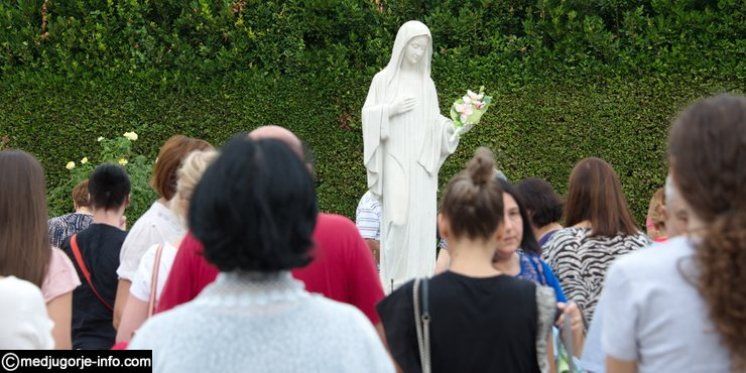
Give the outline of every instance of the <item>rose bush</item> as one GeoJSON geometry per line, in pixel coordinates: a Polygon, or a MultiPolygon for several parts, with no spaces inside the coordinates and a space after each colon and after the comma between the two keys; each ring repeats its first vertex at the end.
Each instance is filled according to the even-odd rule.
{"type": "Polygon", "coordinates": [[[154,163],[144,156],[134,153],[132,149],[133,142],[138,140],[138,135],[134,132],[128,132],[119,137],[108,139],[98,136],[97,141],[100,147],[100,153],[95,157],[85,156],[81,158],[78,165],[75,161],[68,161],[65,166],[69,173],[69,177],[61,179],[48,193],[48,202],[51,216],[57,216],[73,211],[71,192],[74,186],[87,178],[97,165],[108,163],[118,164],[125,168],[130,178],[132,187],[130,205],[126,212],[129,221],[134,221],[145,212],[152,202],[158,197],[149,184],[149,179],[154,163]]]}

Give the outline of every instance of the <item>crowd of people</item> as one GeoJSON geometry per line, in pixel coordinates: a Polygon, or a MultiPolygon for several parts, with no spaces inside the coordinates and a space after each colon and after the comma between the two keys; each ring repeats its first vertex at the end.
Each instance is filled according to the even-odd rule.
{"type": "Polygon", "coordinates": [[[128,231],[125,216],[132,188],[125,167],[102,163],[72,191],[75,212],[48,220],[43,167],[31,154],[15,149],[0,153],[0,349],[153,349],[155,372],[208,371],[463,372],[731,372],[746,369],[746,193],[746,98],[725,94],[696,101],[677,116],[668,134],[667,181],[652,197],[644,230],[637,225],[627,204],[620,180],[612,165],[600,158],[584,158],[573,167],[564,199],[544,180],[532,177],[513,184],[497,168],[492,151],[480,147],[466,166],[442,189],[436,224],[439,238],[435,273],[389,290],[379,279],[381,203],[368,193],[359,202],[356,221],[318,210],[311,158],[302,140],[282,126],[265,126],[234,137],[218,149],[202,140],[176,134],[161,146],[151,182],[159,197],[128,231]]]}

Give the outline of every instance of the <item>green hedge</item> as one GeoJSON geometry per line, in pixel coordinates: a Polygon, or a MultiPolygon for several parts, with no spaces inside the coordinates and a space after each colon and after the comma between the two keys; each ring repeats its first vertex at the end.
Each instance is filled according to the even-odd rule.
{"type": "MultiPolygon", "coordinates": [[[[433,73],[443,110],[467,89],[484,84],[495,99],[495,105],[444,166],[440,176],[443,183],[461,167],[478,145],[487,145],[497,152],[498,162],[512,180],[534,175],[547,178],[562,192],[573,163],[586,156],[602,156],[618,170],[638,221],[642,221],[651,192],[663,183],[665,172],[665,134],[671,118],[685,105],[698,97],[724,91],[743,92],[746,80],[746,6],[742,1],[578,0],[384,1],[380,11],[372,0],[194,1],[47,1],[45,14],[42,0],[0,2],[0,139],[7,135],[7,146],[25,149],[38,155],[47,170],[51,186],[66,176],[65,163],[91,153],[99,136],[112,137],[134,129],[140,136],[135,149],[154,157],[161,142],[174,133],[183,133],[219,144],[235,133],[271,123],[287,126],[310,144],[316,154],[320,208],[353,216],[356,202],[365,189],[360,122],[360,112],[372,75],[386,64],[398,25],[409,19],[421,19],[431,27],[435,43],[433,73]]],[[[55,204],[55,213],[68,207],[55,204]]],[[[131,211],[130,219],[142,211],[131,211]]]]}

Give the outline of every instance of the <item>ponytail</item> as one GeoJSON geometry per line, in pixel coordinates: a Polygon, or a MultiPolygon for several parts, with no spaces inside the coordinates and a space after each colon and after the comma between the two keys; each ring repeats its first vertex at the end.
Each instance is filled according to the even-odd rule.
{"type": "Polygon", "coordinates": [[[746,241],[746,210],[731,210],[718,216],[711,224],[705,237],[696,253],[695,257],[699,270],[699,275],[697,283],[698,290],[706,302],[711,320],[731,354],[733,364],[732,369],[738,371],[746,369],[746,301],[746,241]]]}

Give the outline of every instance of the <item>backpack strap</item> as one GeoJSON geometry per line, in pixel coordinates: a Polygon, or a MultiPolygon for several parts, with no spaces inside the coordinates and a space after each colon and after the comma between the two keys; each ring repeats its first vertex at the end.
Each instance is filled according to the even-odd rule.
{"type": "Polygon", "coordinates": [[[107,302],[104,299],[99,293],[93,284],[91,278],[91,274],[86,265],[84,261],[80,250],[77,241],[77,234],[73,234],[75,235],[71,236],[70,242],[75,261],[77,265],[84,277],[84,278],[94,294],[103,305],[108,309],[113,312],[113,307],[107,302]]]}

